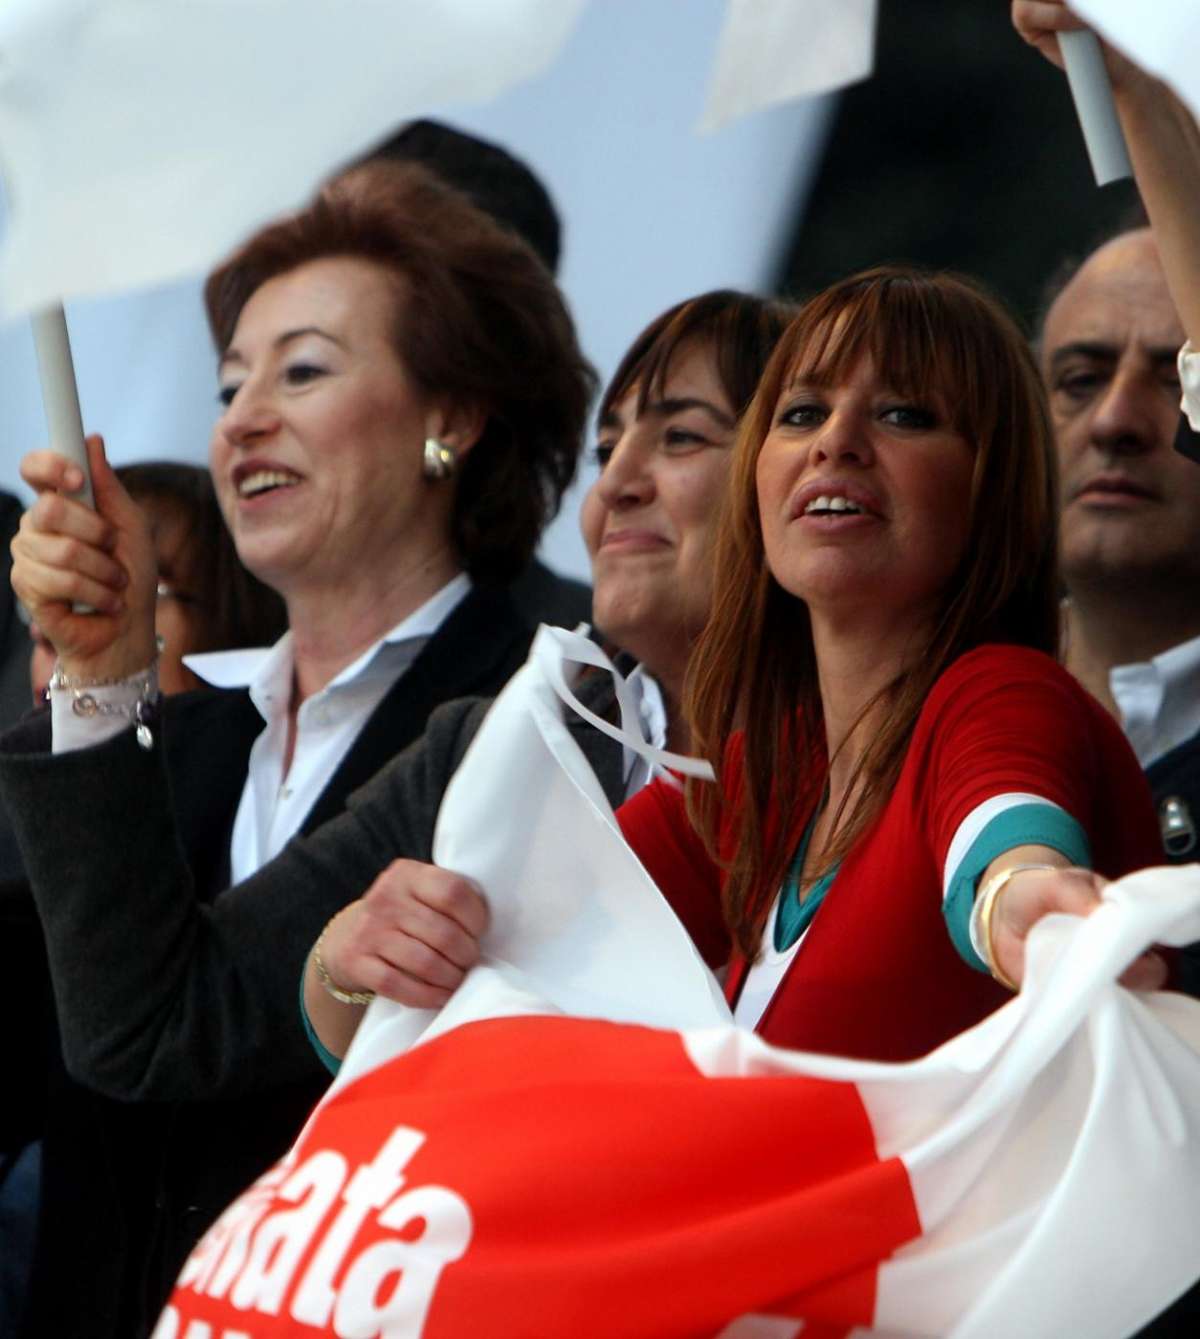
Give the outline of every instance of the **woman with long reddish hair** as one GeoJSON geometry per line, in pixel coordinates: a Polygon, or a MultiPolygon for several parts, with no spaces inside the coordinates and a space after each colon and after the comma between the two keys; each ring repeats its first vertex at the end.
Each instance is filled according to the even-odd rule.
{"type": "MultiPolygon", "coordinates": [[[[686,922],[705,925],[719,901],[734,957],[726,985],[738,1019],[781,1045],[898,1060],[921,1054],[994,1009],[1023,978],[1025,935],[1046,911],[1089,912],[1104,880],[1155,860],[1155,827],[1144,780],[1115,724],[1052,659],[1056,635],[1055,480],[1051,431],[1038,374],[1020,332],[993,300],[960,277],[881,267],[837,284],[805,305],[777,347],[741,427],[717,556],[714,613],[694,653],[686,704],[696,746],[718,769],[719,785],[690,782],[685,797],[659,782],[621,809],[624,832],[686,922]]],[[[1131,968],[1129,983],[1158,984],[1166,969],[1153,955],[1131,968]]]]}

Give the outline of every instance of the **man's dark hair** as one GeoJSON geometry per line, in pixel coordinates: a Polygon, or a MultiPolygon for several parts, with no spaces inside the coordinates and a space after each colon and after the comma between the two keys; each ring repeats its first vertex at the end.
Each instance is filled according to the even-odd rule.
{"type": "Polygon", "coordinates": [[[561,240],[561,222],[548,191],[533,171],[522,161],[502,147],[435,121],[423,119],[411,122],[366,155],[366,159],[386,159],[404,162],[417,161],[468,197],[474,205],[522,237],[553,273],[557,273],[561,240]]]}

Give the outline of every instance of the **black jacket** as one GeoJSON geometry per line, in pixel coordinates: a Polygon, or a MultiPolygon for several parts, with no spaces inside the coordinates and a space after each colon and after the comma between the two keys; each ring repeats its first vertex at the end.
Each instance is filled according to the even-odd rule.
{"type": "MultiPolygon", "coordinates": [[[[231,1198],[285,1151],[329,1080],[297,1028],[300,970],[314,935],[339,906],[322,896],[309,917],[288,897],[278,920],[238,943],[249,967],[239,980],[222,972],[196,923],[222,907],[228,879],[230,838],[252,744],[264,724],[245,691],[205,690],[165,700],[159,733],[163,746],[148,754],[134,745],[131,731],[97,748],[51,758],[46,716],[18,724],[5,740],[13,788],[5,795],[45,931],[67,1069],[110,1095],[90,1091],[68,1076],[57,1048],[38,1041],[37,1025],[25,1030],[35,1049],[18,1061],[23,1081],[36,1089],[47,1064],[42,1198],[38,1243],[23,1334],[125,1339],[148,1333],[190,1247],[231,1198]],[[263,982],[291,978],[292,1024],[242,1053],[240,1082],[213,1083],[223,1064],[194,1056],[183,1030],[163,1041],[172,1066],[195,1081],[157,1086],[146,1046],[155,1025],[186,999],[231,1021],[235,1036],[263,982]],[[82,1012],[145,1083],[96,1084],[73,1038],[82,1012]],[[194,949],[220,982],[191,997],[164,969],[194,949]],[[146,883],[166,895],[166,915],[160,919],[146,883]],[[129,970],[109,974],[101,967],[107,953],[129,970]],[[109,984],[96,994],[97,968],[109,984]]],[[[531,634],[505,594],[476,589],[461,603],[374,712],[301,826],[306,836],[342,812],[350,794],[421,733],[433,708],[452,697],[495,693],[525,659],[531,634]]]]}
{"type": "MultiPolygon", "coordinates": [[[[1164,858],[1168,863],[1189,863],[1200,859],[1200,735],[1171,750],[1146,769],[1162,830],[1164,858]]],[[[1164,1313],[1138,1333],[1138,1339],[1171,1339],[1175,1336],[1200,1334],[1200,1284],[1197,1284],[1164,1313]]],[[[1177,961],[1175,987],[1195,997],[1200,997],[1200,944],[1193,944],[1180,950],[1177,961]]]]}
{"type": "MultiPolygon", "coordinates": [[[[1195,736],[1152,763],[1146,770],[1160,822],[1165,862],[1188,863],[1200,860],[1200,736],[1195,736]]],[[[1200,999],[1200,944],[1193,944],[1180,951],[1176,977],[1176,987],[1200,999]]]]}

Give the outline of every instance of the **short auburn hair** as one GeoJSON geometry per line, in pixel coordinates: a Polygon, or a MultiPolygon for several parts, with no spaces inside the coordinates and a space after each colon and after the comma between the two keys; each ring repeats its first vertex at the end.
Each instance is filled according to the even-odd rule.
{"type": "Polygon", "coordinates": [[[376,264],[398,276],[394,344],[408,374],[425,393],[453,397],[487,411],[486,428],[457,470],[451,537],[466,569],[475,581],[500,585],[521,574],[574,476],[597,379],[578,346],[573,323],[551,274],[524,241],[473,206],[466,197],[418,165],[373,161],[356,166],[327,184],[307,208],[263,228],[210,275],[203,289],[208,320],[219,355],[228,348],[244,305],[262,284],[312,261],[332,257],[359,258],[376,264]]]}
{"type": "Polygon", "coordinates": [[[842,384],[865,356],[897,394],[943,403],[953,426],[975,449],[966,551],[943,593],[938,617],[922,650],[883,693],[892,708],[858,764],[847,793],[863,785],[853,811],[837,813],[827,866],[836,865],[872,821],[896,782],[918,715],[934,682],[958,656],[987,641],[1012,643],[1056,653],[1058,610],[1056,471],[1053,432],[1042,383],[1026,339],[998,302],[966,277],[888,266],[860,272],[807,301],[781,338],[741,424],[716,546],[713,612],[692,656],[684,701],[696,747],[726,779],[725,787],[688,783],[689,810],[698,829],[727,865],[725,916],[737,946],[753,960],[774,896],[792,855],[799,812],[819,793],[828,771],[817,670],[807,606],[777,583],[765,559],[756,487],[756,464],[785,387],[795,380],[830,386],[842,384]],[[726,747],[739,729],[743,745],[735,754],[726,747]]]}

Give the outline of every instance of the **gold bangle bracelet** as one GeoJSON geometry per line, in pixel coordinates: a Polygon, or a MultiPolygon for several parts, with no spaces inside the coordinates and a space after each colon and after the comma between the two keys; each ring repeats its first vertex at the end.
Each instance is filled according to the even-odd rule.
{"type": "Polygon", "coordinates": [[[340,1003],[349,1005],[362,1006],[369,1004],[375,997],[375,991],[345,991],[336,985],[323,962],[321,949],[326,934],[336,916],[328,922],[322,931],[314,947],[312,956],[313,966],[319,981],[326,993],[340,1003]]]}
{"type": "Polygon", "coordinates": [[[1019,986],[998,965],[994,949],[992,925],[994,909],[1000,893],[1012,877],[1021,872],[1037,870],[1046,871],[1056,871],[1060,867],[1043,863],[1024,863],[1007,867],[994,875],[985,883],[979,894],[979,923],[984,950],[985,964],[992,977],[1002,985],[1015,993],[1019,991],[1019,986]]]}

